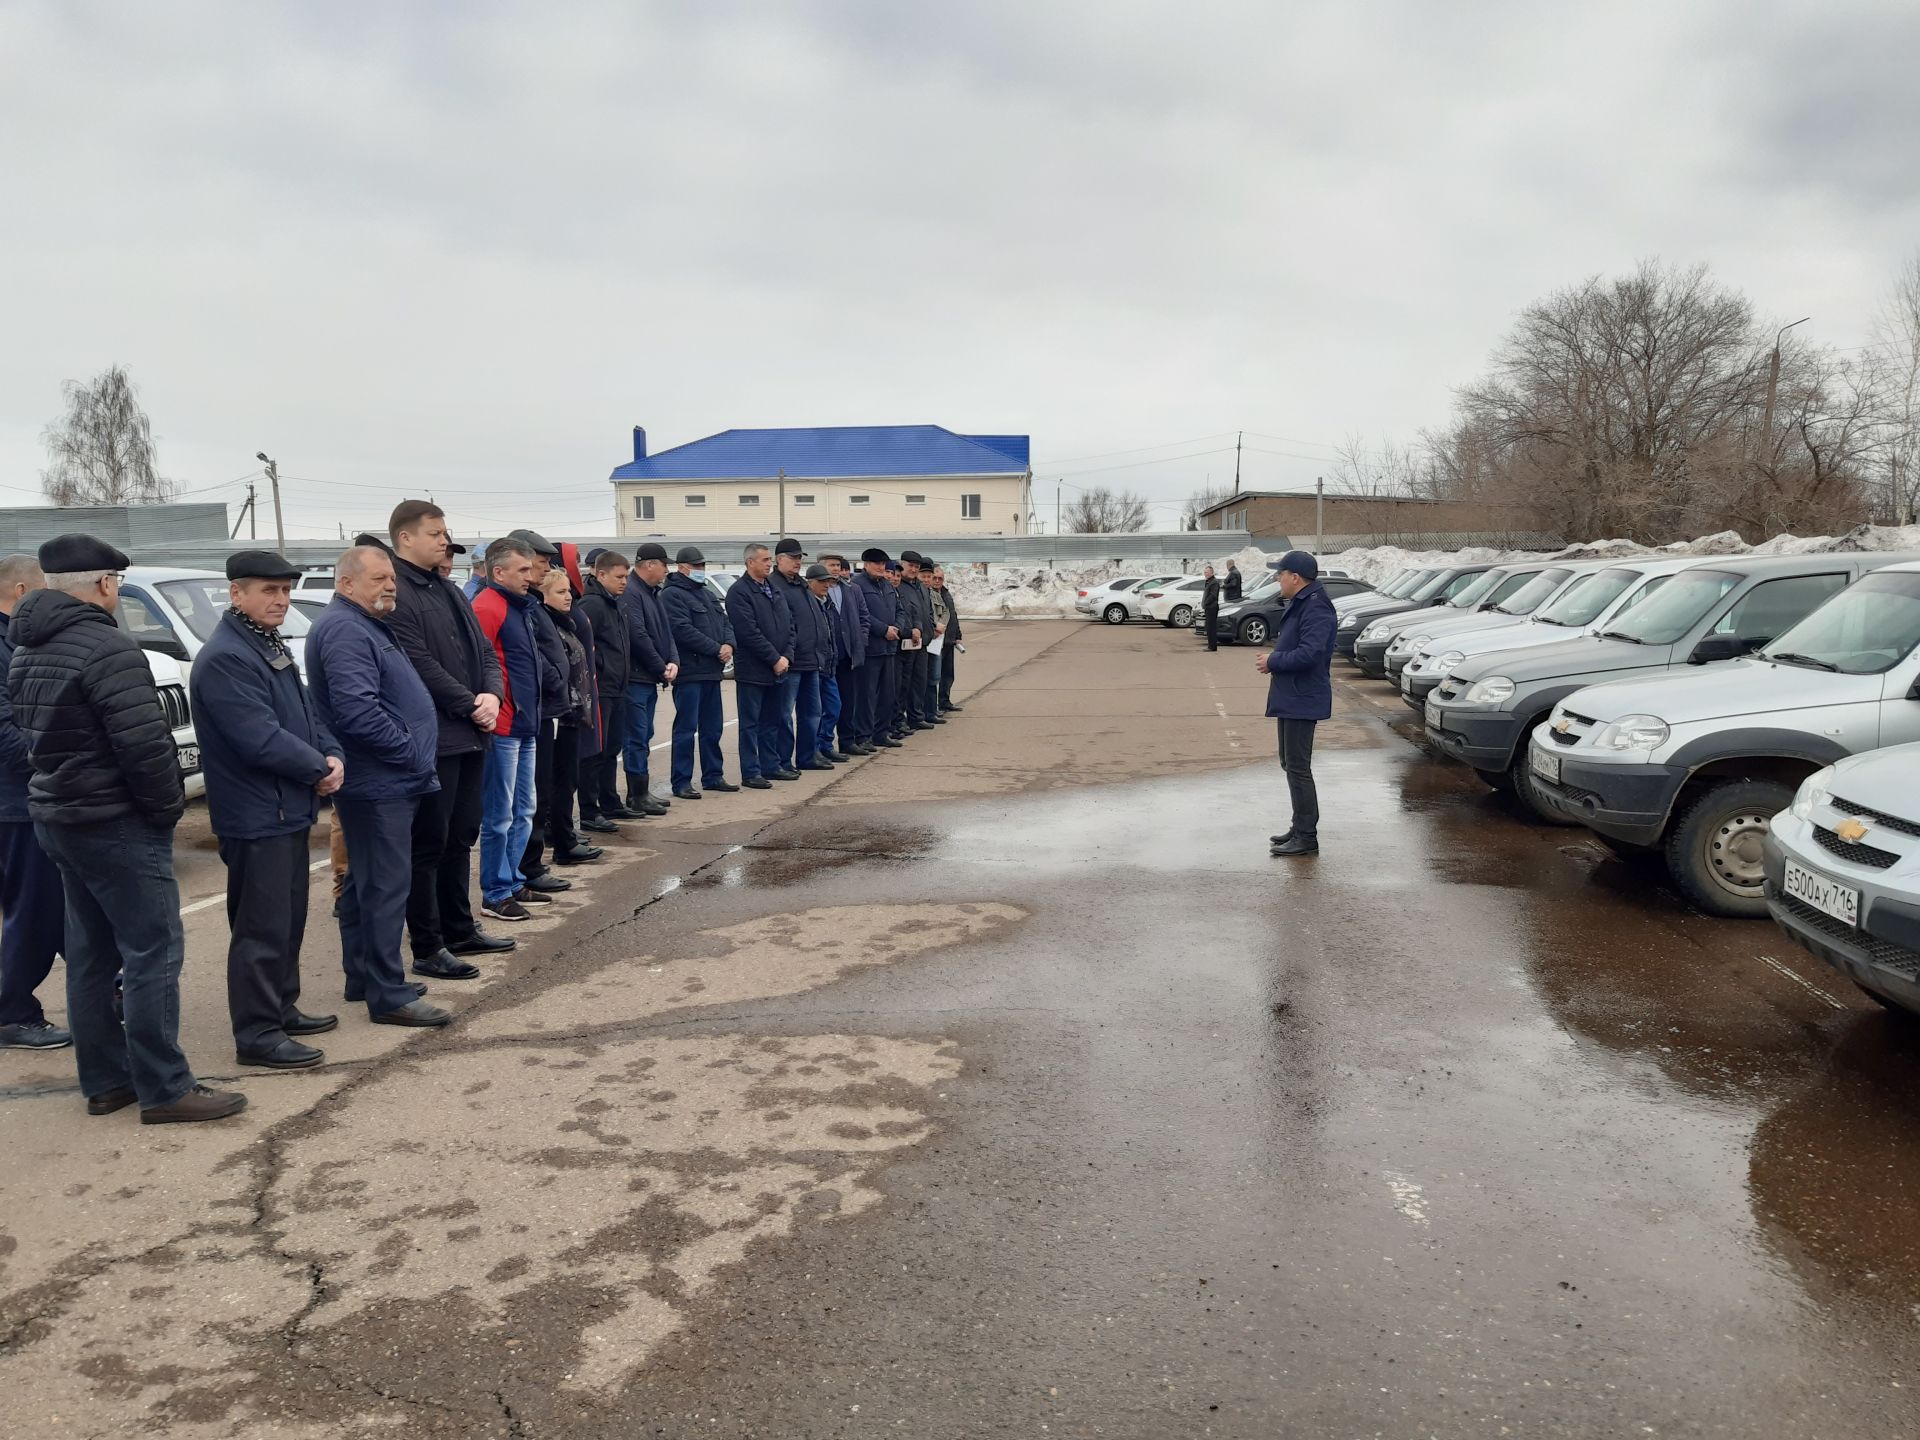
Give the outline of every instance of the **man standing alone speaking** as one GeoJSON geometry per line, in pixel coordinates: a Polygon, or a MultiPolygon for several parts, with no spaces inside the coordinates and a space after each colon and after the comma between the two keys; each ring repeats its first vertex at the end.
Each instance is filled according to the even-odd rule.
{"type": "Polygon", "coordinates": [[[1317,854],[1318,803],[1311,765],[1315,724],[1331,717],[1332,699],[1330,666],[1335,644],[1336,618],[1332,602],[1317,581],[1318,562],[1307,552],[1291,551],[1267,567],[1278,572],[1278,586],[1289,603],[1276,628],[1274,649],[1256,660],[1256,670],[1270,677],[1266,714],[1277,720],[1279,756],[1286,774],[1292,806],[1292,824],[1285,833],[1271,837],[1273,857],[1317,854]]]}

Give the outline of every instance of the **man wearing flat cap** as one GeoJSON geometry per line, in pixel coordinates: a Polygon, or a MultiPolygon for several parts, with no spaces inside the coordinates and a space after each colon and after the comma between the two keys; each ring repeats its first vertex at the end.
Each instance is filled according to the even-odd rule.
{"type": "Polygon", "coordinates": [[[171,841],[186,800],[171,731],[145,657],[113,617],[128,556],[92,536],[68,533],[41,545],[38,556],[47,587],[21,599],[9,631],[16,646],[8,677],[16,721],[27,742],[34,773],[29,784],[29,807],[42,847],[60,869],[64,883],[68,1016],[89,1115],[106,1115],[138,1101],[144,1124],[210,1120],[240,1112],[246,1097],[199,1086],[178,1044],[179,972],[185,955],[171,841]],[[115,975],[122,976],[124,1028],[114,1012],[115,975]]]}
{"type": "Polygon", "coordinates": [[[875,546],[861,551],[861,572],[855,579],[866,620],[865,662],[860,671],[855,737],[869,749],[898,747],[886,733],[891,727],[891,693],[889,683],[899,636],[897,599],[887,576],[888,554],[875,546]]]}
{"type": "Polygon", "coordinates": [[[821,668],[831,660],[825,647],[832,638],[801,573],[805,555],[798,539],[782,538],[775,547],[775,584],[784,587],[782,592],[794,625],[792,665],[783,680],[780,741],[782,761],[793,771],[833,769],[832,761],[821,762],[817,747],[821,707],[821,668]]]}
{"type": "Polygon", "coordinates": [[[332,1030],[338,1017],[301,1012],[299,960],[305,932],[309,886],[309,834],[318,816],[318,799],[339,790],[344,772],[342,747],[319,721],[280,627],[287,613],[298,570],[277,553],[249,549],[228,557],[230,606],[190,669],[191,702],[202,753],[209,817],[227,873],[228,1001],[238,1063],[280,1069],[319,1065],[325,1054],[302,1038],[332,1030]]]}
{"type": "Polygon", "coordinates": [[[703,552],[691,544],[676,551],[674,573],[668,576],[659,599],[680,660],[674,683],[670,781],[674,795],[695,799],[706,791],[735,792],[741,787],[725,780],[722,741],[724,726],[722,684],[726,667],[734,658],[734,633],[725,608],[702,578],[705,564],[703,552]]]}
{"type": "Polygon", "coordinates": [[[828,552],[819,558],[832,579],[827,598],[833,610],[836,651],[832,668],[823,672],[822,751],[837,764],[866,751],[857,738],[858,670],[864,665],[867,624],[860,593],[855,587],[844,556],[828,552]],[[834,740],[836,731],[840,740],[837,749],[834,740]]]}
{"type": "MultiPolygon", "coordinates": [[[[651,791],[650,758],[660,689],[677,679],[680,655],[660,596],[667,576],[667,551],[656,542],[644,542],[636,548],[633,576],[618,603],[628,647],[627,722],[624,763],[628,794],[627,808],[641,816],[663,816],[671,803],[651,791]]],[[[679,798],[698,798],[689,792],[679,798]]]]}
{"type": "Polygon", "coordinates": [[[1316,854],[1319,811],[1311,763],[1316,723],[1331,717],[1332,697],[1330,673],[1337,623],[1333,604],[1318,581],[1318,561],[1308,552],[1290,551],[1267,567],[1278,572],[1278,586],[1288,603],[1276,627],[1273,649],[1256,660],[1256,670],[1270,677],[1266,714],[1277,720],[1279,756],[1289,785],[1293,820],[1287,832],[1271,836],[1271,855],[1281,858],[1316,854]]]}

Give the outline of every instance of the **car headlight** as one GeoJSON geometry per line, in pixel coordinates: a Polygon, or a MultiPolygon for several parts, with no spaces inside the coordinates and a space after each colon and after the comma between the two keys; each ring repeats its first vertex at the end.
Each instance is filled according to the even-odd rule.
{"type": "Polygon", "coordinates": [[[1405,642],[1408,649],[1417,650],[1428,642],[1432,636],[1422,633],[1409,637],[1405,642]]]}
{"type": "Polygon", "coordinates": [[[1471,703],[1503,703],[1511,698],[1515,692],[1515,683],[1510,677],[1492,676],[1473,683],[1466,692],[1465,699],[1471,703]]]}
{"type": "Polygon", "coordinates": [[[1433,668],[1440,673],[1448,673],[1466,658],[1464,652],[1456,650],[1447,652],[1439,656],[1433,663],[1433,668]]]}
{"type": "Polygon", "coordinates": [[[1626,715],[1602,726],[1591,738],[1594,748],[1619,752],[1630,751],[1653,751],[1665,744],[1670,734],[1669,725],[1658,717],[1645,714],[1626,715]]]}
{"type": "Polygon", "coordinates": [[[1829,766],[1814,773],[1801,784],[1791,805],[1791,813],[1799,819],[1810,820],[1815,807],[1827,802],[1830,797],[1831,780],[1834,774],[1834,767],[1829,766]]]}
{"type": "Polygon", "coordinates": [[[1389,627],[1382,623],[1376,623],[1366,628],[1360,638],[1371,641],[1385,638],[1389,627]]]}

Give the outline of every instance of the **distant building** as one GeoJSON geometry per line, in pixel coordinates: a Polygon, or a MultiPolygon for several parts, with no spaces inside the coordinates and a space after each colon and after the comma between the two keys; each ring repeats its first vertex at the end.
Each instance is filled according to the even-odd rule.
{"type": "Polygon", "coordinates": [[[1535,530],[1533,517],[1521,507],[1466,501],[1435,500],[1401,496],[1362,496],[1328,493],[1319,502],[1314,492],[1242,491],[1202,510],[1198,520],[1199,530],[1244,532],[1251,538],[1289,539],[1294,545],[1312,546],[1317,523],[1328,549],[1357,545],[1390,544],[1416,546],[1422,542],[1440,545],[1495,544],[1517,548],[1558,545],[1558,538],[1535,530]]]}
{"type": "Polygon", "coordinates": [[[838,534],[866,537],[969,534],[1016,535],[1027,533],[1031,499],[1030,441],[1027,435],[962,435],[934,425],[771,429],[735,429],[650,455],[644,428],[633,429],[633,459],[611,471],[620,536],[838,534]]]}

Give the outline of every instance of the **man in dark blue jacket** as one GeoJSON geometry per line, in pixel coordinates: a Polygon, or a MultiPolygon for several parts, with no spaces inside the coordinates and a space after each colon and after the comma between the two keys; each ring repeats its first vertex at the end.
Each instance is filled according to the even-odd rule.
{"type": "Polygon", "coordinates": [[[5,678],[14,647],[8,632],[14,609],[24,595],[43,586],[43,574],[33,555],[15,554],[0,559],[0,917],[0,1048],[59,1049],[72,1044],[71,1031],[48,1023],[35,991],[47,978],[63,943],[65,898],[58,867],[39,845],[28,809],[28,784],[32,771],[26,739],[15,721],[5,678]]]}
{"type": "Polygon", "coordinates": [[[332,1030],[338,1018],[301,1013],[299,960],[305,932],[310,884],[308,841],[318,814],[318,797],[339,791],[343,776],[342,748],[318,721],[290,649],[279,633],[300,571],[275,552],[243,550],[227,558],[231,605],[191,667],[191,703],[202,754],[209,818],[227,874],[229,1008],[238,1062],[282,1070],[319,1065],[325,1053],[297,1038],[332,1030]]]}
{"type": "Polygon", "coordinates": [[[855,580],[866,619],[865,663],[860,672],[859,701],[856,738],[867,748],[898,748],[898,742],[892,739],[892,688],[889,683],[900,636],[898,600],[888,577],[889,558],[883,548],[864,549],[861,556],[862,572],[855,580]]]}
{"type": "Polygon", "coordinates": [[[407,1026],[445,1026],[451,1014],[420,999],[420,991],[406,979],[401,941],[412,875],[412,834],[420,797],[437,789],[437,719],[433,698],[386,622],[395,605],[396,580],[392,558],[384,549],[362,545],[343,552],[335,566],[336,596],[314,625],[305,646],[312,696],[320,725],[339,741],[346,773],[334,801],[348,849],[350,871],[338,908],[348,1000],[364,1000],[374,1022],[407,1026]]]}
{"type": "Polygon", "coordinates": [[[679,667],[679,651],[660,598],[667,573],[667,551],[657,543],[647,541],[636,549],[633,575],[619,603],[629,650],[629,675],[627,689],[628,724],[624,762],[627,778],[628,808],[645,816],[665,815],[669,803],[655,796],[650,788],[650,756],[660,688],[675,681],[679,667]]]}
{"type": "Polygon", "coordinates": [[[1291,551],[1268,566],[1278,572],[1279,589],[1289,602],[1277,625],[1273,650],[1257,659],[1256,670],[1270,677],[1266,714],[1277,720],[1279,756],[1287,777],[1292,807],[1292,823],[1285,833],[1271,837],[1273,856],[1297,856],[1317,853],[1318,802],[1311,764],[1315,724],[1331,717],[1332,697],[1330,670],[1337,625],[1333,604],[1317,580],[1317,559],[1303,551],[1291,551]]]}
{"type": "Polygon", "coordinates": [[[582,829],[603,834],[620,834],[617,821],[639,818],[620,798],[619,777],[628,726],[627,686],[630,676],[630,656],[619,602],[631,582],[628,559],[616,550],[593,552],[578,608],[592,627],[595,668],[601,714],[601,750],[582,764],[579,788],[582,829]]]}
{"type": "Polygon", "coordinates": [[[820,558],[835,582],[829,593],[829,602],[834,608],[836,653],[832,673],[823,677],[822,749],[836,762],[854,755],[873,753],[863,740],[859,722],[861,670],[866,660],[867,620],[862,592],[854,583],[844,556],[824,553],[820,558]],[[839,738],[838,751],[829,743],[837,730],[839,738]]]}
{"type": "Polygon", "coordinates": [[[734,636],[725,609],[697,571],[704,571],[704,556],[696,546],[684,546],[676,554],[676,573],[669,575],[659,597],[679,658],[679,668],[673,687],[674,710],[671,757],[671,787],[676,798],[697,799],[705,789],[731,793],[740,787],[725,780],[722,741],[724,722],[722,682],[726,665],[734,658],[734,636]],[[694,785],[696,745],[700,764],[700,788],[694,785]]]}
{"type": "Polygon", "coordinates": [[[782,759],[796,770],[834,769],[831,761],[822,763],[818,750],[822,672],[831,665],[831,635],[817,606],[809,604],[810,592],[801,572],[805,555],[798,539],[782,538],[775,547],[775,585],[785,602],[794,626],[793,664],[783,680],[780,742],[782,759]]]}
{"type": "Polygon", "coordinates": [[[782,737],[789,733],[780,718],[784,678],[792,667],[795,628],[779,584],[772,578],[773,558],[768,546],[754,542],[743,549],[744,574],[730,589],[725,606],[736,638],[735,673],[742,783],[751,788],[767,789],[771,779],[796,780],[800,777],[781,753],[782,737]]]}

